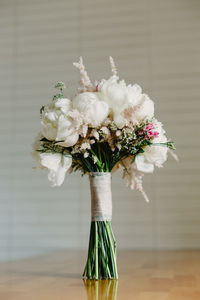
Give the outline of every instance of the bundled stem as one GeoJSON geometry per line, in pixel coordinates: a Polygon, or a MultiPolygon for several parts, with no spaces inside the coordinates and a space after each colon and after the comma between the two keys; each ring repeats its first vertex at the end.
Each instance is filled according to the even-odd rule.
{"type": "Polygon", "coordinates": [[[104,279],[117,279],[118,277],[117,267],[116,260],[116,242],[112,230],[110,221],[92,221],[91,224],[89,244],[88,256],[83,276],[88,279],[97,279],[95,280],[104,279]]]}

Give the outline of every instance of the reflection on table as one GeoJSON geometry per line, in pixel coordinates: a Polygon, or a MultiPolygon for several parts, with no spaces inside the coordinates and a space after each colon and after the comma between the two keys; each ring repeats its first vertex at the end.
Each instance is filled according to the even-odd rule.
{"type": "Polygon", "coordinates": [[[88,300],[117,300],[117,296],[118,280],[98,280],[100,281],[94,280],[83,280],[84,285],[86,289],[88,300]]]}

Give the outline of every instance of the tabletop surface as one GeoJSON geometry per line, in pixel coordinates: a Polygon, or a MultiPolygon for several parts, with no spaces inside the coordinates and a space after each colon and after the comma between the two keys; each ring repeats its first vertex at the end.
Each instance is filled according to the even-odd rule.
{"type": "Polygon", "coordinates": [[[87,253],[84,251],[62,251],[38,257],[8,262],[0,262],[0,300],[7,300],[76,300],[130,300],[182,300],[186,299],[195,300],[200,300],[200,251],[137,251],[123,251],[118,253],[118,262],[119,280],[109,280],[95,281],[83,280],[81,276],[84,266],[87,253]]]}

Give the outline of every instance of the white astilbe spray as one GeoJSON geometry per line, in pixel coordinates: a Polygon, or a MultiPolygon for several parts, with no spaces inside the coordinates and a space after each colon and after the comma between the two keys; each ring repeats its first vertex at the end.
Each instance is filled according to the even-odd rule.
{"type": "Polygon", "coordinates": [[[78,110],[75,109],[68,113],[69,118],[70,116],[72,120],[73,127],[76,131],[77,133],[83,137],[86,137],[88,129],[88,124],[90,120],[89,119],[88,115],[78,111],[78,110]]]}
{"type": "Polygon", "coordinates": [[[81,78],[80,83],[81,87],[78,89],[80,93],[88,91],[91,92],[95,91],[94,90],[94,88],[90,79],[85,68],[85,66],[84,66],[82,57],[80,57],[79,62],[74,62],[73,65],[79,69],[81,78]]]}
{"type": "Polygon", "coordinates": [[[111,68],[112,74],[115,76],[117,76],[117,69],[114,61],[112,57],[111,56],[109,57],[111,68]]]}
{"type": "Polygon", "coordinates": [[[148,196],[147,195],[143,189],[142,182],[142,178],[144,175],[143,173],[137,170],[134,163],[131,163],[132,158],[128,157],[129,158],[126,158],[122,161],[119,163],[122,165],[123,169],[123,179],[126,179],[126,185],[132,189],[136,189],[136,190],[140,191],[144,198],[146,202],[149,202],[148,196]]]}

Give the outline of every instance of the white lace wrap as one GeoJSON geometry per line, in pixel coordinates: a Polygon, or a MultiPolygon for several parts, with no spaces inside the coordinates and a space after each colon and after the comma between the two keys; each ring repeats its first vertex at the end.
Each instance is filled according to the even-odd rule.
{"type": "Polygon", "coordinates": [[[91,213],[92,221],[111,221],[112,217],[112,202],[111,181],[111,173],[97,172],[93,173],[90,173],[90,177],[89,175],[90,180],[91,198],[91,213]]]}

